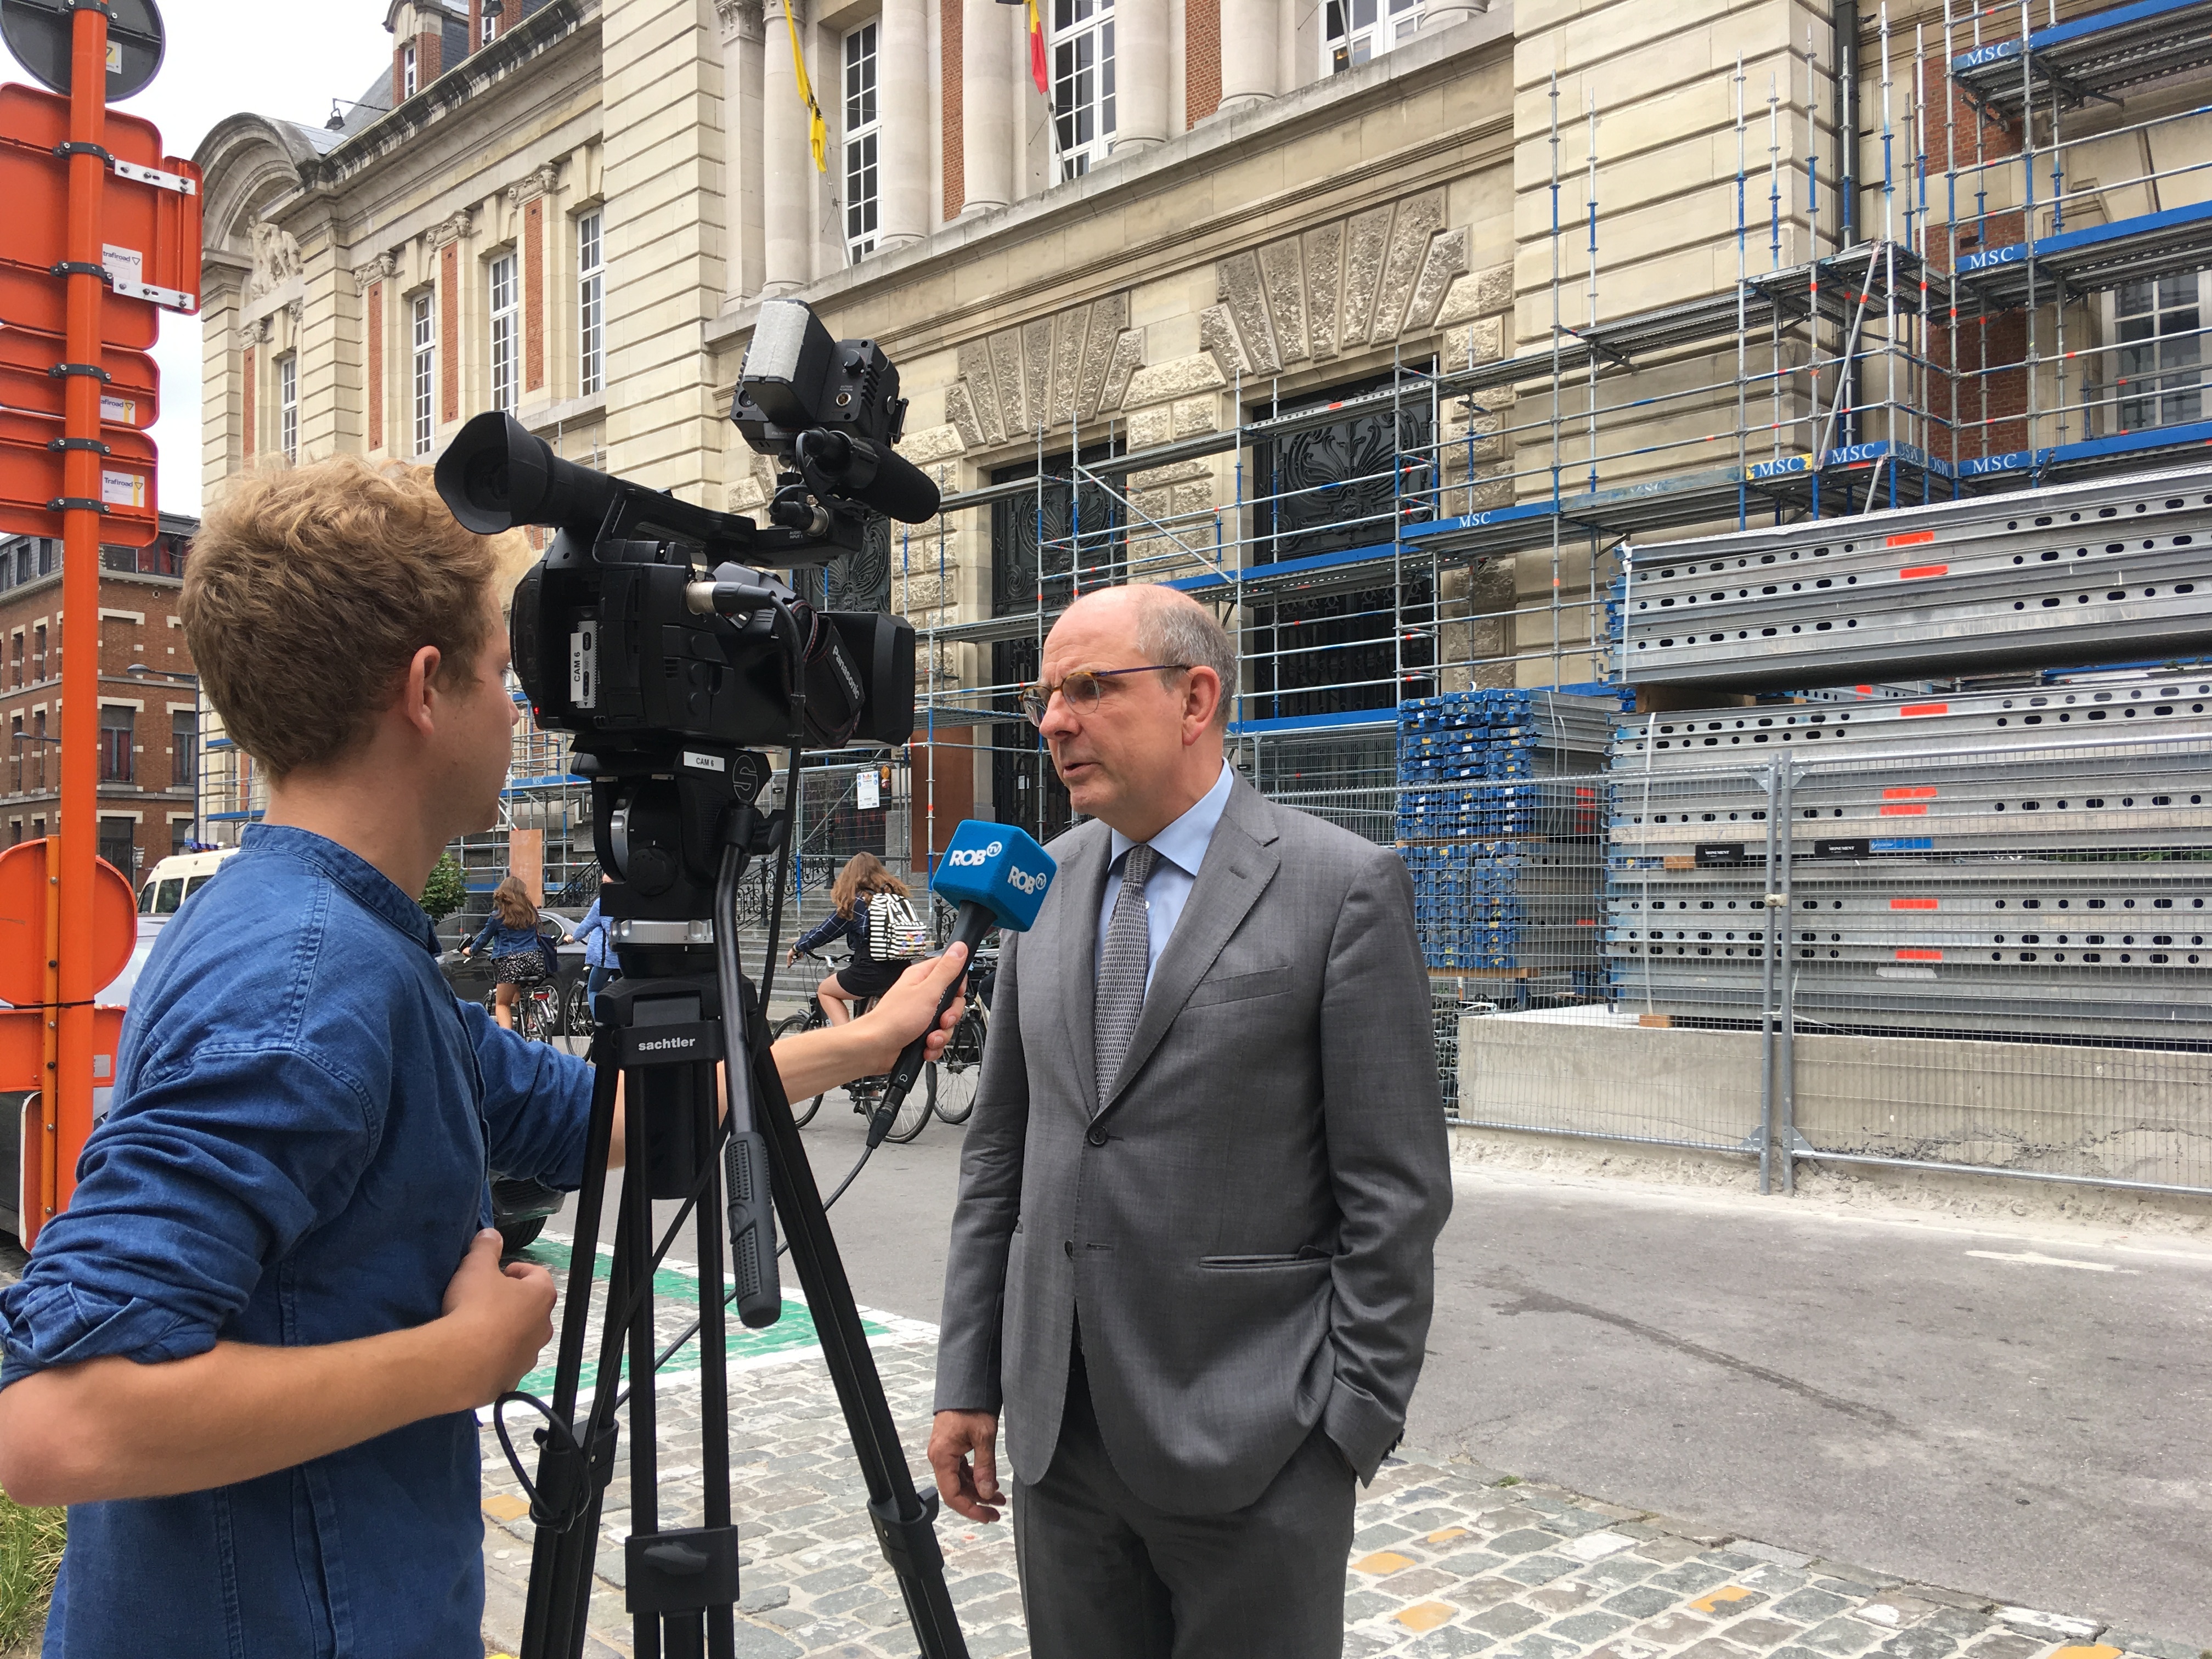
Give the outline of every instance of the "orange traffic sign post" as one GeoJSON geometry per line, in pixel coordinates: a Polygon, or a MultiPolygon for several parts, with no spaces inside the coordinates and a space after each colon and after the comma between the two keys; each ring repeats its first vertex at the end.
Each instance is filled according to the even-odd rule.
{"type": "MultiPolygon", "coordinates": [[[[107,99],[141,88],[160,62],[160,24],[149,0],[134,0],[111,54],[108,3],[64,0],[50,11],[8,13],[8,43],[61,97],[18,86],[0,88],[0,193],[11,214],[7,255],[0,259],[0,324],[60,341],[61,356],[44,368],[60,385],[60,400],[10,410],[0,439],[0,530],[49,535],[58,521],[64,546],[63,615],[75,623],[62,658],[59,835],[0,857],[0,931],[36,943],[28,957],[0,939],[0,955],[36,968],[36,974],[1,974],[0,1000],[17,1004],[0,1025],[0,1085],[40,1089],[37,1123],[27,1114],[20,1235],[26,1244],[69,1202],[78,1155],[93,1126],[94,1088],[112,1081],[118,1012],[94,1010],[94,998],[127,961],[136,927],[130,882],[95,858],[100,547],[104,538],[143,544],[156,532],[154,453],[132,408],[118,415],[109,348],[132,352],[153,343],[161,307],[191,311],[198,304],[200,198],[196,171],[161,156],[157,131],[136,118],[108,116],[107,99]],[[31,1035],[37,1036],[36,1081],[9,1083],[29,1059],[31,1035]]],[[[38,348],[17,339],[0,357],[19,373],[38,348]]]]}
{"type": "MultiPolygon", "coordinates": [[[[75,1184],[76,1154],[93,1128],[94,1095],[112,1084],[123,1011],[111,1006],[92,1009],[92,1048],[82,1068],[83,1089],[64,1086],[76,1061],[63,1054],[61,976],[64,951],[59,898],[63,859],[58,837],[20,843],[0,854],[0,1000],[17,1006],[0,1010],[0,1091],[33,1091],[22,1107],[18,1208],[20,1241],[28,1248],[45,1221],[65,1207],[75,1184]]],[[[77,955],[87,959],[96,994],[123,971],[135,943],[135,906],[130,881],[102,860],[94,868],[94,929],[77,955]]]]}

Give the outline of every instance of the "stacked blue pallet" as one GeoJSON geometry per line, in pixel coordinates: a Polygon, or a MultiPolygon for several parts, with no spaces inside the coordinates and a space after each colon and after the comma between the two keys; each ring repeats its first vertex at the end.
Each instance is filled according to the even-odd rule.
{"type": "Polygon", "coordinates": [[[1609,731],[1623,704],[1617,687],[1590,685],[1556,690],[1518,688],[1455,693],[1402,703],[1398,723],[1398,837],[1415,890],[1417,923],[1429,964],[1438,970],[1527,973],[1584,967],[1592,957],[1602,866],[1595,839],[1602,828],[1601,773],[1609,731]]]}

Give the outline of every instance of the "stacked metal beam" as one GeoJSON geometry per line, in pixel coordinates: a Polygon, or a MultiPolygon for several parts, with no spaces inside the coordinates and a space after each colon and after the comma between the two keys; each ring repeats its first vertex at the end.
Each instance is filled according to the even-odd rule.
{"type": "Polygon", "coordinates": [[[1788,890],[1787,919],[1774,919],[1798,1026],[2039,1035],[2092,1041],[2212,1042],[2212,672],[2102,676],[2080,685],[1879,703],[1735,708],[1624,719],[1613,748],[1607,952],[1623,1007],[1686,1018],[1755,1020],[1766,994],[1769,895],[1788,890]],[[1768,821],[1780,796],[1776,766],[1791,769],[1785,820],[1768,821]]]}
{"type": "Polygon", "coordinates": [[[1830,684],[1850,678],[1944,676],[2028,665],[2185,658],[2212,651],[2212,469],[2196,468],[1761,530],[1634,550],[1619,609],[1621,671],[1629,681],[1742,690],[1830,684]]]}
{"type": "Polygon", "coordinates": [[[1620,696],[1512,688],[1456,693],[1401,704],[1398,728],[1399,842],[1415,886],[1417,923],[1431,967],[1595,985],[1601,968],[1596,943],[1603,894],[1601,777],[1620,696]]]}

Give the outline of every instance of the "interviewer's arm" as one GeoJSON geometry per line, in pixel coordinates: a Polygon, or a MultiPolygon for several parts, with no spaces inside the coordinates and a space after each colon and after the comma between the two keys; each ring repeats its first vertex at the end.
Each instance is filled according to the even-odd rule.
{"type": "MultiPolygon", "coordinates": [[[[771,1051],[788,1098],[807,1098],[857,1079],[887,1073],[906,1045],[930,1027],[932,1015],[942,994],[955,983],[967,962],[966,946],[955,943],[940,957],[912,965],[869,1012],[842,1025],[795,1034],[776,1042],[771,1051]]],[[[963,1008],[957,998],[936,1023],[925,1051],[927,1060],[938,1059],[963,1008]]]]}
{"type": "Polygon", "coordinates": [[[117,1355],[46,1369],[0,1390],[0,1487],[19,1504],[40,1506],[176,1494],[246,1480],[349,1447],[417,1420],[488,1404],[526,1374],[550,1334],[555,1287],[544,1268],[520,1263],[501,1268],[499,1234],[479,1232],[446,1292],[442,1316],[416,1328],[319,1346],[266,1347],[225,1341],[195,1357],[145,1364],[117,1355]]]}

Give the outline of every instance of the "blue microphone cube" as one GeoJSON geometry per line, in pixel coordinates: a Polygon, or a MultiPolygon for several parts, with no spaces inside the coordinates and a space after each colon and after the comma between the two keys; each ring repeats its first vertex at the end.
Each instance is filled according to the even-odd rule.
{"type": "Polygon", "coordinates": [[[1025,832],[1008,824],[968,820],[957,826],[943,855],[933,884],[934,892],[951,903],[975,902],[995,915],[1003,927],[1024,932],[1032,925],[1056,872],[1056,861],[1025,832]]]}

